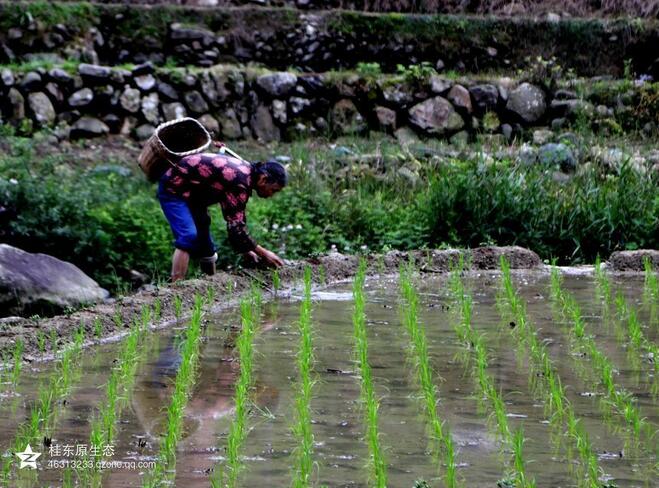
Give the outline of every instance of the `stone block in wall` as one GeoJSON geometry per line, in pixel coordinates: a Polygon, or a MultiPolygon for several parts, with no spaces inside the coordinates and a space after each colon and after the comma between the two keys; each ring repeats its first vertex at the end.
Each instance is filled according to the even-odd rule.
{"type": "Polygon", "coordinates": [[[411,124],[429,135],[442,135],[455,132],[463,128],[465,124],[463,119],[455,110],[451,103],[440,95],[417,104],[410,108],[409,113],[409,120],[411,124]]]}
{"type": "Polygon", "coordinates": [[[91,138],[106,135],[110,132],[110,128],[102,121],[96,118],[87,116],[83,116],[75,122],[71,128],[71,132],[70,134],[72,138],[91,138]]]}
{"type": "Polygon", "coordinates": [[[53,124],[56,118],[56,112],[50,100],[46,94],[42,92],[37,92],[28,94],[28,105],[33,118],[38,125],[43,126],[49,126],[53,124]]]}
{"type": "Polygon", "coordinates": [[[491,84],[483,84],[470,87],[469,90],[473,100],[473,105],[477,112],[481,114],[489,111],[493,111],[497,109],[499,94],[497,87],[491,84]]]}
{"type": "Polygon", "coordinates": [[[81,63],[78,67],[78,72],[85,83],[94,84],[106,84],[111,82],[112,74],[112,68],[109,67],[85,63],[81,63]]]}
{"type": "Polygon", "coordinates": [[[375,114],[378,121],[379,127],[381,129],[388,132],[393,132],[396,128],[396,112],[389,108],[381,106],[375,106],[375,114]]]}
{"type": "Polygon", "coordinates": [[[331,115],[332,129],[339,134],[355,134],[362,133],[368,130],[367,124],[363,117],[353,102],[349,99],[341,99],[336,103],[332,109],[331,115]]]}
{"type": "Polygon", "coordinates": [[[187,116],[187,112],[185,108],[181,103],[177,102],[169,103],[162,104],[162,110],[163,116],[165,121],[169,121],[173,120],[187,116]]]}
{"type": "Polygon", "coordinates": [[[472,106],[471,97],[469,92],[463,85],[455,84],[449,91],[446,97],[453,105],[457,110],[469,114],[473,111],[472,106]]]}
{"type": "Polygon", "coordinates": [[[251,123],[250,123],[252,131],[256,139],[262,142],[268,142],[280,140],[280,130],[274,123],[272,116],[268,108],[264,105],[259,105],[256,110],[251,119],[251,123]]]}
{"type": "Polygon", "coordinates": [[[141,101],[140,90],[126,86],[122,93],[120,97],[120,104],[123,109],[128,112],[134,114],[138,112],[141,105],[141,101]]]}
{"type": "Polygon", "coordinates": [[[184,96],[184,100],[188,108],[192,113],[201,114],[209,110],[208,104],[201,94],[196,89],[191,91],[185,92],[184,96]]]}
{"type": "Polygon", "coordinates": [[[237,139],[241,137],[242,133],[241,126],[235,111],[231,108],[224,111],[219,121],[221,128],[221,134],[223,138],[230,139],[237,139]]]}
{"type": "Polygon", "coordinates": [[[506,107],[510,112],[514,114],[525,123],[530,124],[537,122],[545,115],[546,109],[546,104],[544,91],[540,88],[529,83],[523,83],[510,92],[506,107]]]}
{"type": "Polygon", "coordinates": [[[272,97],[283,97],[289,94],[295,86],[297,82],[297,76],[291,73],[285,72],[280,72],[259,76],[256,81],[258,86],[266,93],[272,97]]]}

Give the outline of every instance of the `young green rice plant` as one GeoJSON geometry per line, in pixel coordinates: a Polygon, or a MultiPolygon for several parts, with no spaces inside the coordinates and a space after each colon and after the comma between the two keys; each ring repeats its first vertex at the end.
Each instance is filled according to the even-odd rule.
{"type": "Polygon", "coordinates": [[[117,307],[113,316],[113,321],[115,325],[116,328],[123,328],[124,326],[124,322],[123,318],[121,314],[121,310],[117,307]]]}
{"type": "MultiPolygon", "coordinates": [[[[537,335],[528,319],[524,303],[517,293],[513,285],[508,261],[502,255],[500,262],[502,273],[501,286],[502,294],[497,299],[502,311],[512,318],[516,326],[511,330],[516,339],[525,345],[529,358],[529,364],[538,374],[542,387],[536,394],[541,397],[554,425],[560,424],[564,426],[566,435],[575,451],[581,468],[574,473],[580,486],[591,488],[601,488],[600,478],[602,471],[596,454],[585,431],[582,427],[575,414],[572,406],[567,399],[558,374],[550,359],[544,344],[539,341],[537,335]]],[[[556,283],[552,283],[552,290],[556,288],[556,283]]]]}
{"type": "Polygon", "coordinates": [[[379,488],[384,488],[387,484],[387,467],[380,443],[378,427],[378,402],[375,396],[370,366],[368,360],[368,346],[366,329],[365,298],[364,286],[366,269],[365,259],[361,259],[358,270],[353,283],[353,293],[354,303],[353,316],[355,351],[356,360],[359,366],[361,377],[361,397],[367,432],[366,436],[369,448],[373,480],[374,485],[379,488]]]}
{"type": "Polygon", "coordinates": [[[56,329],[52,328],[50,331],[49,336],[49,340],[51,347],[52,353],[56,355],[59,349],[58,338],[58,334],[56,329]]]}
{"type": "Polygon", "coordinates": [[[158,322],[160,320],[162,313],[162,303],[160,297],[156,297],[154,300],[153,305],[153,318],[154,322],[158,322]]]}
{"type": "Polygon", "coordinates": [[[443,456],[443,463],[445,467],[445,472],[443,476],[444,485],[448,488],[453,488],[460,485],[456,475],[455,449],[451,434],[447,424],[442,421],[437,410],[438,392],[434,382],[432,369],[429,358],[427,342],[425,335],[425,329],[418,323],[418,297],[410,277],[412,268],[410,264],[407,269],[401,267],[399,276],[401,291],[403,298],[403,320],[410,339],[411,350],[414,360],[417,379],[424,402],[424,408],[429,426],[437,445],[432,447],[443,456]]]}
{"type": "Polygon", "coordinates": [[[320,265],[318,268],[318,282],[321,284],[326,284],[326,271],[324,266],[320,265]]]}
{"type": "Polygon", "coordinates": [[[174,298],[174,311],[176,320],[179,321],[182,315],[182,298],[178,295],[177,294],[174,298]]]}
{"type": "Polygon", "coordinates": [[[209,308],[213,305],[215,297],[215,289],[213,286],[209,286],[206,291],[206,304],[209,308]]]}
{"type": "Polygon", "coordinates": [[[144,338],[151,316],[150,307],[143,306],[140,320],[133,320],[130,330],[123,342],[115,365],[111,371],[105,387],[105,397],[91,421],[90,446],[96,446],[93,452],[89,453],[83,466],[76,471],[79,480],[85,486],[101,486],[101,474],[95,464],[105,456],[100,446],[112,445],[117,433],[118,417],[129,401],[129,395],[132,390],[138,369],[145,358],[143,352],[144,346],[144,338]]]}
{"type": "Polygon", "coordinates": [[[242,467],[242,463],[239,456],[242,445],[248,433],[247,423],[252,389],[254,380],[253,373],[253,341],[260,314],[261,293],[258,289],[253,287],[250,296],[242,299],[240,305],[242,327],[241,332],[236,342],[236,346],[238,350],[240,363],[240,375],[236,384],[234,400],[235,406],[235,414],[232,422],[227,440],[226,453],[227,457],[226,464],[215,467],[211,476],[211,484],[213,488],[227,486],[231,488],[236,487],[239,473],[242,467]]]}
{"type": "MultiPolygon", "coordinates": [[[[649,258],[644,258],[644,287],[643,298],[645,305],[649,311],[649,324],[651,328],[655,328],[659,326],[659,279],[655,271],[649,258]]],[[[659,362],[659,358],[654,357],[659,362]]]]}
{"type": "Polygon", "coordinates": [[[102,336],[103,327],[102,326],[102,322],[101,320],[98,316],[94,321],[94,334],[97,339],[100,339],[102,336]]]}
{"type": "Polygon", "coordinates": [[[292,485],[297,488],[305,488],[311,485],[311,477],[313,473],[313,435],[311,417],[311,401],[313,382],[312,377],[313,359],[313,349],[311,325],[311,268],[307,266],[304,272],[304,298],[300,306],[299,330],[300,340],[297,362],[299,377],[296,398],[296,407],[297,421],[293,429],[294,433],[298,440],[297,455],[297,465],[292,485]]]}
{"type": "Polygon", "coordinates": [[[40,329],[37,333],[37,342],[38,348],[41,353],[45,353],[46,347],[46,337],[45,333],[41,330],[40,329]]]}
{"type": "MultiPolygon", "coordinates": [[[[617,412],[627,423],[636,439],[640,436],[642,429],[646,429],[650,439],[654,435],[648,423],[640,414],[631,394],[615,383],[614,376],[616,369],[610,360],[601,352],[592,336],[586,333],[586,323],[582,316],[580,308],[573,296],[572,296],[562,288],[559,270],[553,266],[551,276],[551,295],[553,299],[563,312],[565,318],[572,321],[572,327],[568,330],[571,336],[581,351],[585,352],[591,360],[592,368],[597,375],[600,383],[604,388],[605,399],[614,407],[617,412]]],[[[638,335],[640,331],[640,326],[635,322],[630,326],[633,330],[632,343],[636,340],[643,341],[638,335]]]]}
{"type": "Polygon", "coordinates": [[[181,360],[174,384],[174,390],[167,409],[166,432],[161,440],[159,452],[159,461],[154,469],[145,477],[143,486],[148,487],[160,486],[167,474],[166,470],[176,462],[176,447],[182,432],[184,410],[187,404],[196,380],[196,376],[199,359],[199,347],[201,340],[201,331],[203,300],[201,296],[195,295],[192,313],[181,352],[181,360]]]}
{"type": "Polygon", "coordinates": [[[41,385],[37,394],[37,399],[32,406],[27,420],[18,426],[16,434],[9,444],[9,454],[3,457],[2,470],[0,477],[0,484],[8,486],[15,457],[12,453],[24,450],[27,444],[37,445],[45,435],[50,435],[57,419],[57,410],[62,407],[63,401],[69,394],[73,383],[79,376],[81,364],[78,360],[84,339],[84,330],[80,327],[74,334],[74,341],[63,352],[55,368],[47,383],[41,385]]]}
{"type": "MultiPolygon", "coordinates": [[[[457,304],[458,324],[454,327],[459,340],[472,354],[474,358],[472,369],[472,374],[481,397],[490,416],[494,420],[501,443],[500,448],[505,459],[512,450],[514,454],[513,459],[509,468],[510,472],[505,479],[507,485],[528,488],[535,487],[535,479],[527,477],[522,451],[524,438],[521,427],[513,435],[509,426],[505,404],[499,392],[496,388],[494,380],[487,372],[489,359],[485,342],[481,334],[476,333],[471,324],[472,312],[472,298],[466,291],[459,271],[454,269],[450,276],[450,286],[452,295],[457,304]]],[[[462,263],[459,263],[459,269],[462,269],[462,263]]]]}

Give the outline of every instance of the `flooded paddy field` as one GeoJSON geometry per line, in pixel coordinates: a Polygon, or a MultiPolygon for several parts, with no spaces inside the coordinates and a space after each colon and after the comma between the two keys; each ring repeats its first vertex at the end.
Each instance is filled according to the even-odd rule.
{"type": "Polygon", "coordinates": [[[305,302],[302,287],[287,295],[261,302],[257,296],[220,315],[204,314],[201,298],[195,315],[166,330],[148,331],[149,313],[126,328],[131,331],[125,340],[88,349],[75,349],[60,361],[24,365],[14,387],[6,373],[0,406],[4,482],[6,486],[170,486],[197,487],[218,486],[439,487],[444,486],[657,487],[657,429],[659,425],[656,355],[658,333],[656,275],[605,276],[564,270],[559,281],[545,270],[453,274],[409,274],[402,277],[378,277],[330,287],[313,287],[305,302]],[[20,467],[21,459],[12,454],[28,439],[37,453],[36,470],[20,467]],[[310,305],[310,317],[300,311],[310,305]]]}

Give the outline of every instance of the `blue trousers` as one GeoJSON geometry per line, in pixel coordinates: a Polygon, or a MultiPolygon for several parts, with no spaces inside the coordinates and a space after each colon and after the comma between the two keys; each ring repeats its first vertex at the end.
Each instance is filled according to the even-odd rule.
{"type": "Polygon", "coordinates": [[[210,232],[211,219],[206,205],[189,201],[168,193],[164,191],[162,182],[160,181],[157,194],[162,210],[170,225],[174,238],[174,247],[189,252],[192,257],[200,258],[213,256],[216,251],[216,247],[210,232]]]}

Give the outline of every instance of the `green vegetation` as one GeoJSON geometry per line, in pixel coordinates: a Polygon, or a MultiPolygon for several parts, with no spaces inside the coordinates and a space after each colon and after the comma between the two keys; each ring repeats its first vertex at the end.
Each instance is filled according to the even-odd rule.
{"type": "Polygon", "coordinates": [[[159,456],[159,461],[144,479],[142,487],[160,487],[164,479],[171,475],[170,467],[176,462],[176,446],[182,433],[184,411],[194,387],[199,359],[199,347],[201,340],[201,330],[203,298],[195,294],[193,307],[189,325],[186,330],[185,339],[180,350],[181,360],[174,383],[174,390],[167,409],[166,431],[160,443],[159,456]]]}
{"type": "Polygon", "coordinates": [[[17,338],[14,345],[13,354],[13,367],[11,377],[11,381],[14,387],[17,385],[20,375],[22,368],[23,355],[24,345],[23,341],[19,338],[17,338]]]}
{"type": "Polygon", "coordinates": [[[635,437],[639,438],[642,430],[646,430],[651,439],[654,434],[650,425],[641,416],[632,395],[614,381],[614,373],[616,369],[609,359],[599,349],[595,341],[591,335],[586,334],[586,324],[582,316],[580,308],[575,299],[562,288],[560,273],[557,268],[553,266],[551,277],[551,294],[554,301],[562,307],[564,317],[572,321],[572,326],[569,330],[572,338],[577,342],[581,350],[587,354],[591,361],[592,368],[599,376],[600,382],[603,387],[607,398],[615,408],[619,414],[627,423],[635,437]]]}
{"type": "Polygon", "coordinates": [[[243,465],[239,456],[240,450],[248,433],[247,422],[250,411],[251,396],[254,382],[253,365],[254,350],[253,345],[254,336],[259,322],[262,296],[259,289],[253,286],[249,296],[241,300],[240,307],[242,330],[235,344],[239,354],[240,368],[240,375],[236,383],[234,396],[235,414],[230,429],[227,441],[226,454],[227,458],[226,464],[214,467],[210,479],[212,488],[226,487],[233,488],[237,485],[238,476],[243,465]]]}
{"type": "Polygon", "coordinates": [[[375,396],[371,370],[368,360],[368,343],[366,327],[365,302],[364,286],[366,270],[366,262],[361,258],[358,271],[353,282],[353,297],[354,301],[353,318],[356,361],[359,367],[361,377],[360,388],[363,407],[363,413],[366,425],[366,434],[370,455],[370,463],[373,487],[382,488],[387,487],[387,466],[380,443],[378,425],[378,401],[375,396]]]}
{"type": "Polygon", "coordinates": [[[401,268],[399,278],[401,293],[404,299],[403,310],[404,323],[408,333],[418,381],[424,401],[424,409],[432,434],[438,445],[433,447],[438,454],[442,454],[442,461],[446,470],[443,477],[444,485],[448,488],[454,488],[462,484],[456,477],[455,448],[448,425],[442,420],[437,411],[439,395],[433,379],[433,372],[430,361],[424,327],[418,321],[418,297],[410,277],[412,269],[410,265],[410,269],[401,268]]]}
{"type": "MultiPolygon", "coordinates": [[[[659,324],[659,280],[650,260],[646,258],[644,261],[644,285],[643,298],[645,306],[649,309],[649,322],[650,328],[656,328],[659,324]]],[[[654,358],[655,362],[659,362],[659,357],[655,356],[654,358]]]]}
{"type": "MultiPolygon", "coordinates": [[[[659,183],[656,175],[641,175],[625,164],[616,175],[608,175],[591,166],[564,182],[553,181],[550,168],[517,166],[508,163],[484,164],[476,160],[441,160],[437,157],[417,156],[389,140],[355,140],[348,143],[358,155],[380,151],[379,163],[367,164],[344,157],[325,145],[311,147],[307,141],[286,147],[293,160],[289,166],[290,186],[270,200],[251,198],[248,207],[250,233],[258,242],[293,259],[326,252],[334,245],[340,252],[355,253],[362,245],[372,252],[442,246],[475,247],[483,244],[520,245],[532,249],[548,260],[555,256],[561,264],[591,262],[599,255],[606,256],[617,249],[658,248],[656,229],[659,224],[659,183]],[[402,167],[415,177],[412,182],[399,171],[402,167]]],[[[74,169],[74,160],[60,155],[37,155],[35,140],[13,137],[7,139],[8,151],[0,156],[0,207],[4,207],[2,241],[28,251],[43,252],[74,263],[104,286],[117,292],[128,281],[131,268],[157,277],[170,267],[171,232],[152,189],[141,177],[124,176],[126,162],[107,160],[103,167],[74,169]]],[[[235,264],[239,257],[231,253],[219,208],[211,208],[215,240],[224,251],[219,265],[235,264]]],[[[254,158],[267,156],[254,150],[254,158]]]]}
{"type": "Polygon", "coordinates": [[[575,479],[579,482],[578,486],[586,488],[601,488],[600,476],[602,471],[599,465],[598,457],[581,422],[577,417],[572,406],[566,397],[564,388],[544,344],[539,338],[528,318],[525,304],[517,293],[513,285],[508,261],[502,256],[500,262],[502,274],[501,285],[501,293],[496,299],[502,315],[510,317],[512,326],[511,332],[526,351],[529,359],[529,376],[535,379],[535,394],[542,399],[551,422],[555,425],[564,425],[566,437],[571,441],[569,455],[575,450],[579,463],[579,469],[574,472],[575,479]]]}
{"type": "Polygon", "coordinates": [[[471,295],[467,292],[461,277],[461,273],[464,266],[462,254],[451,272],[450,281],[451,293],[457,304],[458,323],[455,327],[456,335],[465,348],[468,355],[464,362],[468,364],[473,356],[472,374],[480,394],[480,398],[487,399],[486,409],[496,425],[498,435],[501,441],[500,449],[505,458],[509,458],[509,452],[513,451],[513,460],[508,466],[509,472],[500,485],[522,488],[535,488],[535,480],[527,476],[523,454],[523,446],[524,440],[522,426],[512,434],[508,421],[505,403],[500,393],[496,388],[493,378],[487,371],[489,360],[486,343],[482,334],[476,333],[471,324],[472,320],[473,304],[471,295]]]}
{"type": "Polygon", "coordinates": [[[79,358],[84,340],[84,330],[80,326],[73,335],[74,341],[63,352],[47,384],[39,387],[37,398],[30,410],[27,420],[18,426],[18,430],[10,445],[9,452],[3,458],[0,476],[0,483],[4,486],[10,486],[9,481],[11,477],[11,469],[16,458],[13,453],[23,451],[27,444],[38,445],[44,437],[51,437],[57,418],[57,410],[62,408],[74,382],[79,376],[81,364],[79,358]]]}
{"type": "Polygon", "coordinates": [[[113,445],[117,432],[117,426],[120,414],[127,405],[136,378],[136,374],[141,363],[146,359],[143,355],[144,335],[147,331],[151,318],[151,313],[149,307],[142,307],[141,320],[134,319],[128,335],[124,340],[115,365],[112,369],[105,388],[105,397],[91,421],[90,438],[90,446],[96,446],[96,451],[89,454],[84,464],[85,468],[77,470],[78,479],[86,486],[100,486],[102,479],[96,463],[105,457],[103,446],[113,445]]]}
{"type": "Polygon", "coordinates": [[[311,477],[313,473],[313,435],[311,417],[311,402],[313,382],[312,377],[312,371],[314,362],[311,323],[311,269],[308,265],[304,271],[304,297],[300,307],[299,329],[300,339],[297,361],[299,376],[296,398],[296,407],[297,421],[293,429],[294,433],[298,440],[297,453],[297,466],[292,486],[296,488],[305,488],[311,485],[311,477]]]}

